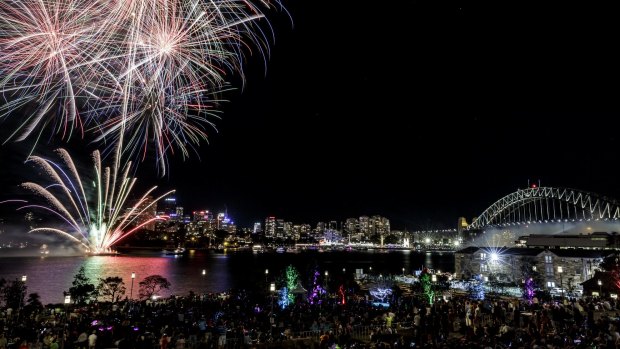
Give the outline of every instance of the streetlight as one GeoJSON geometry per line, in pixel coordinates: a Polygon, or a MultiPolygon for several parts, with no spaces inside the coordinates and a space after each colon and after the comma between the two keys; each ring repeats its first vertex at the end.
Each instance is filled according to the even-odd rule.
{"type": "Polygon", "coordinates": [[[404,277],[405,273],[404,275],[405,271],[405,269],[403,266],[402,270],[402,274],[404,277]]]}
{"type": "Polygon", "coordinates": [[[269,281],[268,280],[269,269],[268,271],[268,269],[265,269],[265,282],[269,281]]]}
{"type": "Polygon", "coordinates": [[[133,272],[131,274],[131,282],[130,295],[130,299],[132,299],[133,286],[135,277],[136,277],[136,274],[137,273],[133,272]]]}
{"type": "Polygon", "coordinates": [[[328,279],[329,273],[326,269],[324,273],[325,279],[325,283],[324,281],[325,285],[324,286],[325,290],[327,290],[328,283],[328,279]]]}
{"type": "Polygon", "coordinates": [[[270,285],[271,299],[271,312],[273,315],[274,301],[274,297],[273,295],[276,289],[275,283],[271,283],[270,285]]]}
{"type": "Polygon", "coordinates": [[[25,283],[27,280],[27,275],[23,275],[21,278],[21,281],[25,283]]]}
{"type": "Polygon", "coordinates": [[[205,276],[206,274],[206,269],[203,269],[202,271],[202,275],[205,276]]]}
{"type": "Polygon", "coordinates": [[[602,281],[599,279],[597,282],[597,283],[599,287],[599,297],[603,298],[602,297],[602,281]]]}
{"type": "MultiPolygon", "coordinates": [[[[68,307],[71,302],[71,296],[69,295],[65,295],[64,304],[64,309],[63,328],[63,332],[66,325],[68,317],[67,315],[68,307]]],[[[60,341],[61,339],[60,346],[62,348],[64,348],[64,337],[66,336],[60,336],[60,341]]]]}
{"type": "Polygon", "coordinates": [[[558,265],[557,270],[560,275],[560,282],[561,294],[562,300],[564,297],[563,283],[562,279],[563,267],[558,265]]]}
{"type": "Polygon", "coordinates": [[[346,268],[344,268],[342,270],[344,274],[346,272],[346,268]]]}

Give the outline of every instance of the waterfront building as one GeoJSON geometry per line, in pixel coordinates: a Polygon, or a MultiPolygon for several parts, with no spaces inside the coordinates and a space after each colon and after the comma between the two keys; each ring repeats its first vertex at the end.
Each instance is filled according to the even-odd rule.
{"type": "Polygon", "coordinates": [[[479,275],[486,279],[501,282],[521,284],[524,278],[536,272],[545,283],[539,287],[554,291],[573,287],[580,288],[580,284],[591,278],[602,259],[613,252],[610,251],[586,249],[572,249],[512,248],[498,248],[476,247],[471,246],[455,252],[455,278],[469,280],[475,275],[479,275]]]}

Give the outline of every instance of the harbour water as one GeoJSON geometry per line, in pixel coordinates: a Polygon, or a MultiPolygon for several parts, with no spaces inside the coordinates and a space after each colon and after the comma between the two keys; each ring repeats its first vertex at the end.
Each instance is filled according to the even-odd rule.
{"type": "Polygon", "coordinates": [[[139,282],[149,275],[158,274],[168,279],[171,284],[170,289],[162,292],[160,296],[179,295],[187,295],[191,290],[198,293],[209,292],[221,292],[234,288],[254,289],[258,287],[264,287],[275,278],[281,276],[288,265],[293,265],[299,272],[302,280],[309,279],[313,270],[328,271],[330,278],[339,278],[350,277],[358,268],[367,273],[388,275],[405,273],[410,274],[425,267],[443,271],[452,272],[454,267],[454,254],[449,252],[379,251],[305,251],[297,253],[258,253],[249,251],[218,252],[189,250],[185,255],[167,255],[159,251],[135,251],[129,254],[114,256],[42,257],[16,257],[0,258],[0,278],[11,280],[27,276],[28,293],[38,293],[43,303],[62,303],[64,291],[68,290],[78,269],[83,265],[92,283],[96,284],[98,279],[113,276],[121,276],[127,288],[127,296],[131,292],[134,298],[138,297],[139,282]],[[132,288],[131,272],[137,273],[132,288]]]}

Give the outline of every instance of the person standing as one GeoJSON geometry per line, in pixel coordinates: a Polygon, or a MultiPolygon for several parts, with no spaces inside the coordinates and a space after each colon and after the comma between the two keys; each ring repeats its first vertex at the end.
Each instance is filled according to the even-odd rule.
{"type": "Polygon", "coordinates": [[[164,333],[160,339],[159,344],[160,342],[160,349],[167,349],[169,344],[170,340],[166,333],[164,333]]]}
{"type": "Polygon", "coordinates": [[[97,339],[96,330],[93,330],[91,334],[88,337],[88,348],[91,349],[95,349],[96,347],[97,339]]]}
{"type": "Polygon", "coordinates": [[[0,349],[6,349],[7,347],[8,342],[4,334],[5,333],[0,333],[0,349]]]}

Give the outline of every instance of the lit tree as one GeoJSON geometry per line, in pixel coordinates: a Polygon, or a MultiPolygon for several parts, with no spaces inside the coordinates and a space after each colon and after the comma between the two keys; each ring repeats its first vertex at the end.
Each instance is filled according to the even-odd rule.
{"type": "Polygon", "coordinates": [[[531,303],[535,295],[535,288],[536,290],[535,284],[533,280],[533,278],[527,278],[524,283],[523,298],[526,300],[530,303],[531,303]]]}
{"type": "Polygon", "coordinates": [[[422,287],[423,294],[426,299],[429,303],[429,304],[433,304],[434,300],[435,294],[433,290],[433,287],[430,274],[426,268],[421,274],[419,278],[420,283],[422,287]]]}
{"type": "Polygon", "coordinates": [[[325,294],[326,292],[319,282],[320,272],[316,268],[313,274],[312,289],[312,290],[308,298],[309,303],[312,304],[320,303],[321,301],[320,299],[321,295],[325,294]]]}
{"type": "Polygon", "coordinates": [[[544,278],[538,270],[536,260],[531,257],[527,257],[523,259],[520,267],[521,277],[523,281],[523,298],[528,301],[531,302],[533,298],[536,294],[536,290],[538,289],[540,285],[544,283],[544,278]]]}
{"type": "Polygon", "coordinates": [[[155,295],[163,289],[170,289],[171,283],[164,277],[158,274],[154,275],[147,276],[144,280],[139,283],[139,299],[146,299],[150,298],[155,295]]]}
{"type": "Polygon", "coordinates": [[[289,265],[286,269],[286,283],[288,303],[286,304],[290,304],[294,302],[294,298],[296,296],[292,293],[290,291],[294,289],[296,286],[298,282],[299,274],[295,268],[291,265],[289,265]]]}
{"type": "Polygon", "coordinates": [[[346,294],[345,290],[344,285],[340,285],[339,289],[338,290],[338,295],[340,296],[341,300],[341,304],[344,305],[346,304],[346,294]]]}
{"type": "Polygon", "coordinates": [[[103,278],[99,279],[99,283],[97,289],[98,296],[105,300],[109,300],[114,303],[114,302],[118,301],[121,296],[125,294],[126,288],[124,283],[121,277],[116,276],[114,277],[108,277],[104,279],[103,278]]]}
{"type": "Polygon", "coordinates": [[[469,296],[471,299],[478,300],[484,300],[485,296],[483,281],[482,276],[480,275],[475,275],[473,279],[472,281],[471,279],[468,289],[469,296]]]}

